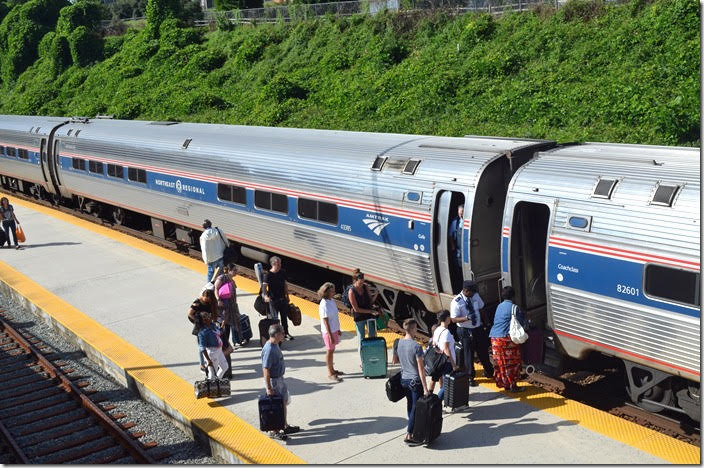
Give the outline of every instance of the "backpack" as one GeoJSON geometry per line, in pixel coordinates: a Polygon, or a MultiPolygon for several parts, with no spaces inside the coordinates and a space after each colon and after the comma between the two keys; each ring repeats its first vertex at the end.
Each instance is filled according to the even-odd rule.
{"type": "Polygon", "coordinates": [[[352,310],[352,305],[349,299],[349,293],[353,287],[352,283],[345,288],[341,299],[344,305],[350,310],[352,310]]]}

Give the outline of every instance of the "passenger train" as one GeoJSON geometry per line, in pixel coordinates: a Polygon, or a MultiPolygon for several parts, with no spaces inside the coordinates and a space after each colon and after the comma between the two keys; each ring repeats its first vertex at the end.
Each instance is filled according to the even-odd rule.
{"type": "Polygon", "coordinates": [[[652,411],[674,409],[700,420],[700,204],[699,149],[598,143],[557,145],[555,141],[469,136],[461,138],[319,130],[78,118],[0,116],[0,180],[3,187],[110,217],[118,224],[134,212],[148,218],[155,236],[176,239],[197,248],[202,220],[211,218],[246,257],[265,262],[274,253],[347,276],[358,267],[381,292],[382,305],[398,320],[414,315],[427,333],[434,312],[447,309],[463,278],[474,278],[485,302],[496,307],[502,285],[513,285],[519,303],[543,343],[537,365],[557,368],[563,356],[582,359],[594,351],[622,359],[626,372],[631,400],[652,411]],[[460,268],[454,268],[447,232],[460,204],[464,205],[460,268]]]}

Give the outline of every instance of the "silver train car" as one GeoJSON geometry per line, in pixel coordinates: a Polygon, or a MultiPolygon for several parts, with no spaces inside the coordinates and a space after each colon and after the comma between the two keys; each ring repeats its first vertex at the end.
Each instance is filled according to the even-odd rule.
{"type": "MultiPolygon", "coordinates": [[[[582,358],[591,350],[621,356],[629,369],[631,397],[651,410],[686,404],[682,389],[698,407],[698,353],[690,350],[699,328],[698,293],[696,306],[666,299],[651,290],[658,277],[672,273],[658,267],[681,266],[677,271],[699,274],[698,244],[690,238],[699,228],[698,199],[700,182],[691,162],[693,150],[625,145],[591,144],[556,148],[555,141],[468,136],[463,138],[203,124],[11,116],[0,116],[0,181],[5,188],[72,205],[122,224],[136,213],[148,220],[153,234],[197,247],[202,219],[212,219],[245,256],[262,262],[274,253],[347,276],[358,267],[379,290],[385,307],[397,320],[415,316],[426,333],[436,311],[447,309],[463,278],[474,278],[487,305],[498,303],[501,283],[515,285],[520,303],[541,331],[546,347],[542,361],[548,362],[551,352],[582,358]],[[460,204],[466,206],[461,235],[461,267],[454,268],[448,237],[450,224],[460,204]],[[683,232],[663,228],[686,216],[692,224],[683,232]],[[637,282],[629,251],[637,252],[644,259],[637,282]],[[673,185],[672,206],[657,205],[673,185]],[[613,293],[610,277],[625,270],[613,293]],[[669,259],[665,264],[647,265],[647,259],[669,259]],[[626,262],[617,266],[608,263],[617,258],[626,262]],[[610,273],[593,276],[602,267],[610,273]]],[[[687,282],[685,295],[696,289],[687,282]]]]}
{"type": "Polygon", "coordinates": [[[677,406],[699,420],[700,355],[700,196],[699,149],[594,143],[543,151],[516,172],[509,188],[502,227],[502,270],[504,283],[514,285],[519,302],[539,328],[548,332],[548,343],[571,357],[582,359],[594,351],[621,358],[625,362],[629,394],[633,400],[653,411],[677,406]]]}

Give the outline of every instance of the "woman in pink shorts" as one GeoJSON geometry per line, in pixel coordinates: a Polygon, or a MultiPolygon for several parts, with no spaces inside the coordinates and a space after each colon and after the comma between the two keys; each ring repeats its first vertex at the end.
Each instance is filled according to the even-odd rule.
{"type": "Polygon", "coordinates": [[[335,370],[333,366],[333,355],[336,345],[340,343],[341,334],[338,309],[335,301],[333,297],[335,290],[334,284],[330,282],[325,282],[317,292],[321,299],[319,306],[319,311],[321,322],[321,328],[322,336],[326,349],[326,362],[329,379],[338,382],[342,381],[339,375],[344,375],[343,372],[335,370]]]}

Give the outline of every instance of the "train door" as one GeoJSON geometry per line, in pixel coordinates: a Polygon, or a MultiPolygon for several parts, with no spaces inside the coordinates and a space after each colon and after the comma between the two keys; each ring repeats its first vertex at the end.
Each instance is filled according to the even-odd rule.
{"type": "Polygon", "coordinates": [[[45,184],[44,186],[48,189],[48,183],[49,183],[46,172],[47,156],[47,139],[42,137],[40,144],[40,164],[42,172],[43,179],[45,184]]]}
{"type": "Polygon", "coordinates": [[[433,244],[436,275],[438,279],[438,288],[440,292],[451,295],[460,290],[463,278],[462,268],[464,255],[462,250],[464,230],[461,222],[459,228],[459,246],[461,254],[458,260],[449,238],[452,222],[457,216],[459,206],[464,204],[465,197],[464,193],[447,190],[442,190],[437,193],[435,205],[435,214],[433,228],[433,244]]]}
{"type": "Polygon", "coordinates": [[[511,283],[516,293],[516,302],[528,315],[532,319],[543,320],[547,310],[546,253],[551,214],[550,206],[545,204],[525,201],[519,201],[514,205],[512,223],[510,230],[509,267],[511,283]]]}
{"type": "Polygon", "coordinates": [[[48,142],[46,148],[46,160],[42,154],[42,172],[48,172],[51,180],[51,184],[48,184],[49,192],[55,195],[59,196],[61,195],[59,173],[59,162],[58,145],[59,141],[54,139],[55,133],[60,126],[60,124],[50,132],[48,142]]]}

